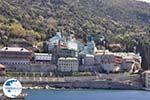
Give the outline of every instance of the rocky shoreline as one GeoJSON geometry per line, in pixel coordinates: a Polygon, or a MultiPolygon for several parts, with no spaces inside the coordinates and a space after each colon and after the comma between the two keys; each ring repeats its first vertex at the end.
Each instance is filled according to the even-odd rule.
{"type": "Polygon", "coordinates": [[[79,88],[84,89],[112,89],[127,90],[141,90],[144,88],[140,86],[135,86],[128,84],[121,83],[117,82],[107,81],[87,81],[85,82],[52,82],[46,83],[48,82],[42,83],[32,83],[32,86],[31,84],[30,88],[28,87],[27,89],[81,89],[79,88]]]}
{"type": "MultiPolygon", "coordinates": [[[[140,80],[140,75],[128,76],[124,74],[115,74],[109,75],[103,74],[105,75],[101,75],[101,77],[95,76],[88,76],[70,77],[12,77],[19,80],[22,84],[25,90],[26,89],[44,89],[59,88],[63,88],[76,89],[80,88],[85,89],[114,89],[131,90],[140,90],[144,88],[141,81],[140,80]]],[[[13,78],[11,77],[1,77],[0,80],[1,85],[8,79],[13,78]]]]}

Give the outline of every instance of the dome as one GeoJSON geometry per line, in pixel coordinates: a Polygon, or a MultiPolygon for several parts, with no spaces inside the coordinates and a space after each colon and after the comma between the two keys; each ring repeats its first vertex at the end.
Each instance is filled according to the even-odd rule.
{"type": "Polygon", "coordinates": [[[57,32],[56,35],[49,39],[49,43],[52,48],[55,46],[53,45],[59,45],[60,41],[62,43],[66,43],[66,38],[60,33],[62,32],[57,32]]]}

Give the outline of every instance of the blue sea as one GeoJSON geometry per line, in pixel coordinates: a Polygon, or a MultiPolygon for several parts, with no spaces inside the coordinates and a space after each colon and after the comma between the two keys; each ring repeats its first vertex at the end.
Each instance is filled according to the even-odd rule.
{"type": "Polygon", "coordinates": [[[146,91],[130,90],[86,90],[83,89],[79,90],[27,90],[28,96],[24,99],[27,100],[150,100],[150,91],[146,91]]]}

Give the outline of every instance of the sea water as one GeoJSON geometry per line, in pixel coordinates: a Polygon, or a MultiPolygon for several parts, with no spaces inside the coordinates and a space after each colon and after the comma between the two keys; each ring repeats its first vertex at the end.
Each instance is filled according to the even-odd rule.
{"type": "Polygon", "coordinates": [[[24,99],[27,100],[150,100],[150,92],[148,91],[131,90],[85,90],[79,89],[81,90],[27,90],[28,96],[24,99]]]}

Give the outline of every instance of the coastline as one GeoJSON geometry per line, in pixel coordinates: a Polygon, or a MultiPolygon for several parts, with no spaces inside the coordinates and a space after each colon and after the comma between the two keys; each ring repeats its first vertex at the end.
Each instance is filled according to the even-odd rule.
{"type": "MultiPolygon", "coordinates": [[[[105,75],[101,75],[101,77],[97,76],[84,76],[72,77],[74,76],[66,77],[12,77],[16,79],[17,79],[22,83],[23,89],[81,89],[110,89],[129,90],[143,90],[144,88],[141,82],[140,81],[140,77],[139,75],[129,76],[125,75],[127,74],[115,74],[111,75],[103,74],[105,75]],[[120,77],[115,77],[118,76],[120,77]]],[[[8,79],[13,78],[11,77],[0,77],[0,86],[2,86],[4,82],[8,79]]]]}
{"type": "Polygon", "coordinates": [[[88,81],[84,82],[50,82],[46,83],[48,82],[38,83],[29,83],[23,84],[25,90],[26,89],[53,89],[51,90],[55,89],[53,90],[57,89],[55,90],[59,89],[57,90],[62,89],[101,89],[116,90],[145,90],[144,87],[133,86],[131,85],[117,82],[107,81],[88,81]]]}

